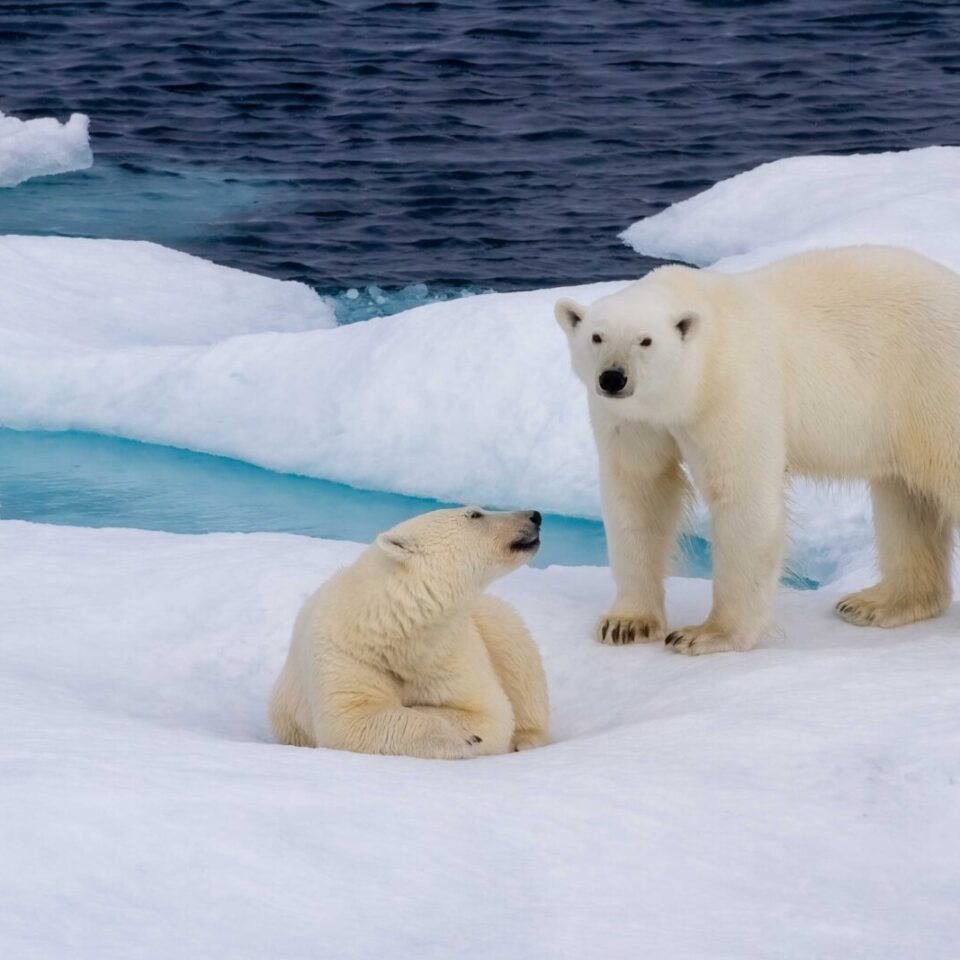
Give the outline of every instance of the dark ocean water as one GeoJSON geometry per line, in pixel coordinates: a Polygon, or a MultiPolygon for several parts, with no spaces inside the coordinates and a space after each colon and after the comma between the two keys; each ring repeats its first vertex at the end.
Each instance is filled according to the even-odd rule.
{"type": "Polygon", "coordinates": [[[628,223],[763,161],[794,154],[866,151],[960,142],[960,2],[773,0],[769,2],[566,0],[551,3],[213,0],[0,1],[0,110],[25,117],[81,111],[91,115],[96,164],[90,172],[37,181],[0,195],[0,230],[155,239],[242,269],[306,281],[326,292],[377,284],[387,291],[425,282],[402,296],[414,301],[463,289],[510,289],[639,275],[647,265],[615,239],[628,223]]]}

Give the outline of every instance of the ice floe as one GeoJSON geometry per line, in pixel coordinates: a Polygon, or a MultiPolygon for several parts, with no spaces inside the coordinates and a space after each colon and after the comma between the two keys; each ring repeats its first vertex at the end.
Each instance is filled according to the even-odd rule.
{"type": "Polygon", "coordinates": [[[935,146],[907,151],[860,155],[791,157],[767,163],[726,180],[651,217],[634,223],[620,236],[639,253],[737,272],[804,250],[867,243],[906,246],[960,271],[960,147],[935,146]]]}
{"type": "Polygon", "coordinates": [[[90,167],[93,162],[88,133],[89,121],[85,115],[74,113],[64,124],[51,117],[23,120],[0,113],[0,187],[11,187],[33,177],[62,173],[90,167]]]}
{"type": "MultiPolygon", "coordinates": [[[[149,242],[51,237],[1,236],[0,241],[0,339],[5,349],[22,349],[23,356],[78,357],[130,348],[209,344],[242,334],[312,330],[335,325],[332,306],[305,284],[274,279],[231,268],[149,242]]],[[[96,376],[86,389],[98,390],[96,376]]]]}
{"type": "MultiPolygon", "coordinates": [[[[366,488],[494,506],[529,506],[574,516],[599,517],[595,454],[582,389],[570,372],[564,339],[552,320],[552,303],[563,294],[588,302],[619,287],[616,283],[476,296],[423,306],[384,318],[332,329],[331,305],[305,287],[240,273],[152,245],[122,242],[8,237],[0,240],[0,424],[16,428],[88,430],[226,455],[278,470],[307,474],[366,488]]],[[[644,252],[740,270],[804,247],[868,241],[907,244],[960,269],[960,148],[944,147],[870,156],[793,158],[761,166],[630,228],[628,239],[644,252]]],[[[862,486],[824,487],[798,481],[792,489],[792,557],[838,571],[862,565],[870,546],[869,501],[862,486]]]]}

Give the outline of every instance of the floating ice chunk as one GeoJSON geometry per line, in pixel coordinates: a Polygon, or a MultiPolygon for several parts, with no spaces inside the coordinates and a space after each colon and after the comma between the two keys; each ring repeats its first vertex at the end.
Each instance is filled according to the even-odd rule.
{"type": "MultiPolygon", "coordinates": [[[[302,600],[321,580],[356,556],[357,546],[281,535],[183,536],[2,522],[0,597],[0,904],[0,956],[15,958],[383,957],[626,958],[949,957],[960,938],[960,838],[957,797],[960,774],[960,645],[952,616],[893,631],[855,629],[828,614],[836,593],[790,593],[779,600],[783,631],[752,653],[684,659],[657,645],[603,648],[588,636],[594,619],[613,594],[608,570],[593,568],[524,569],[497,584],[494,591],[516,604],[542,649],[550,690],[555,744],[518,755],[445,762],[282,747],[271,742],[266,720],[267,694],[286,653],[292,621],[302,600]]],[[[666,588],[671,623],[697,622],[707,611],[709,583],[673,579],[666,588]]]]}
{"type": "Polygon", "coordinates": [[[800,250],[867,243],[907,246],[960,271],[960,147],[936,147],[868,155],[795,157],[768,163],[721,182],[691,198],[630,226],[620,237],[642,254],[734,271],[748,269],[800,250]]]}
{"type": "Polygon", "coordinates": [[[328,306],[307,287],[251,276],[148,244],[119,241],[0,237],[0,424],[22,429],[82,429],[222,454],[277,469],[323,477],[359,486],[458,501],[472,500],[492,504],[526,503],[547,511],[596,516],[596,460],[583,390],[570,371],[566,341],[552,318],[552,304],[563,293],[591,300],[620,286],[609,283],[584,288],[487,295],[428,305],[393,316],[331,329],[306,329],[330,325],[328,306]]]}
{"type": "Polygon", "coordinates": [[[14,186],[33,177],[62,173],[90,167],[93,161],[88,134],[89,119],[83,114],[74,114],[63,124],[52,118],[41,118],[23,121],[0,113],[0,187],[14,186]]]}
{"type": "MultiPolygon", "coordinates": [[[[334,326],[333,308],[306,284],[277,280],[230,268],[148,242],[42,237],[3,236],[0,242],[0,341],[9,347],[19,342],[40,357],[53,350],[84,348],[115,349],[121,347],[212,343],[231,336],[268,331],[299,331],[334,326]]],[[[93,381],[85,389],[98,389],[93,381]]]]}

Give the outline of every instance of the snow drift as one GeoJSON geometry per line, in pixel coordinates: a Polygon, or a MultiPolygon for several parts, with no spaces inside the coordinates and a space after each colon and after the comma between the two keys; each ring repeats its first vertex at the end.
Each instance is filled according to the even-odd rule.
{"type": "Polygon", "coordinates": [[[11,187],[33,177],[63,173],[90,167],[94,163],[88,133],[89,119],[83,114],[74,114],[63,124],[52,118],[39,118],[25,121],[0,113],[0,187],[11,187]]]}
{"type": "MultiPolygon", "coordinates": [[[[959,606],[942,620],[888,632],[847,626],[830,614],[835,590],[781,596],[782,632],[756,652],[687,659],[656,646],[605,648],[590,641],[590,626],[613,594],[607,570],[597,568],[524,570],[499,583],[496,591],[518,605],[541,646],[551,689],[555,744],[533,752],[463,762],[423,761],[281,747],[270,742],[264,709],[299,603],[318,581],[355,556],[357,546],[279,535],[176,535],[0,523],[0,555],[10,559],[0,589],[0,765],[0,955],[21,959],[250,957],[586,958],[883,958],[952,956],[960,934],[960,684],[959,606]]],[[[667,585],[671,622],[697,621],[708,606],[709,583],[674,579],[667,585]]]]}

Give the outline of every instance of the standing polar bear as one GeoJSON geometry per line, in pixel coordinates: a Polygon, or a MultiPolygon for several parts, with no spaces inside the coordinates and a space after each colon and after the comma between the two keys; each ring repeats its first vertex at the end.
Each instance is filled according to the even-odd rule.
{"type": "Polygon", "coordinates": [[[565,298],[555,305],[556,318],[568,337],[574,371],[586,386],[599,459],[603,511],[618,599],[597,627],[598,640],[613,644],[664,639],[674,651],[691,654],[751,649],[770,625],[785,540],[785,477],[791,473],[823,478],[865,478],[871,486],[881,578],[878,584],[840,600],[836,611],[853,624],[891,627],[938,615],[949,605],[952,532],[960,513],[960,275],[905,249],[866,246],[800,254],[748,273],[730,275],[669,265],[587,308],[565,298]],[[715,568],[713,606],[705,623],[666,633],[663,581],[687,487],[683,462],[711,511],[715,568]]]}
{"type": "Polygon", "coordinates": [[[546,680],[538,651],[520,616],[509,604],[482,593],[492,581],[530,560],[539,548],[539,512],[493,513],[470,507],[436,511],[415,517],[378,536],[354,564],[338,572],[307,600],[295,623],[289,656],[271,694],[270,721],[278,741],[288,744],[430,758],[458,759],[541,746],[548,742],[548,706],[546,680]]]}

